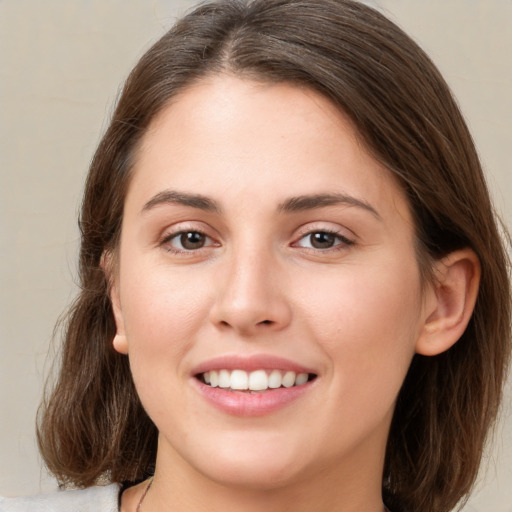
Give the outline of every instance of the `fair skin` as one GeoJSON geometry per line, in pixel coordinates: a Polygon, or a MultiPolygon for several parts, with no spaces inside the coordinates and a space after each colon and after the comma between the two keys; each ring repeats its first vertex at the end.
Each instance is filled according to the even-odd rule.
{"type": "MultiPolygon", "coordinates": [[[[141,510],[186,512],[235,510],[275,512],[293,509],[297,512],[382,512],[381,485],[385,446],[396,398],[414,353],[433,355],[449,348],[463,332],[474,304],[478,282],[478,262],[471,251],[455,252],[436,266],[437,283],[422,285],[415,249],[412,217],[402,189],[392,175],[365,152],[348,120],[327,100],[313,91],[286,84],[268,85],[224,75],[211,77],[187,89],[158,115],[146,133],[138,153],[125,204],[123,224],[112,293],[117,329],[114,348],[129,357],[134,380],[143,405],[160,432],[154,483],[141,510]],[[206,381],[210,370],[228,370],[262,370],[268,376],[274,371],[307,375],[296,386],[252,392],[213,388],[206,381]]],[[[145,486],[136,486],[123,493],[122,511],[134,511],[145,486]]]]}

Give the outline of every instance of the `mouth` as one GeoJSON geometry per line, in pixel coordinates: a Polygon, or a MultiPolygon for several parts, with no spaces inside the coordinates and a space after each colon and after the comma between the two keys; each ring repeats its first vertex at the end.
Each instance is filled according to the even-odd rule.
{"type": "Polygon", "coordinates": [[[204,372],[194,375],[200,382],[212,388],[221,388],[226,391],[252,393],[262,393],[281,388],[291,388],[305,385],[316,378],[316,374],[291,371],[287,371],[276,369],[259,369],[251,371],[247,371],[240,369],[219,369],[204,372]]]}
{"type": "Polygon", "coordinates": [[[190,375],[197,391],[206,401],[222,412],[232,416],[245,417],[265,416],[287,408],[309,396],[313,396],[321,376],[311,367],[307,367],[293,360],[270,354],[255,354],[249,355],[226,354],[204,361],[193,369],[190,375]]]}

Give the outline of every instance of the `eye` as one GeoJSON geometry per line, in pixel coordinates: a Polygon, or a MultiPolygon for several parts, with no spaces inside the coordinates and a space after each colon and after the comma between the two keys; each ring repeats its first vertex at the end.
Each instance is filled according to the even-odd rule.
{"type": "Polygon", "coordinates": [[[347,246],[353,244],[353,242],[340,234],[328,231],[315,231],[309,233],[301,238],[296,244],[301,247],[310,248],[320,250],[326,250],[334,248],[341,245],[347,246]]]}
{"type": "Polygon", "coordinates": [[[203,233],[196,231],[182,231],[180,232],[168,235],[162,242],[162,244],[168,246],[170,251],[192,251],[200,249],[207,246],[213,245],[212,239],[203,233]]]}

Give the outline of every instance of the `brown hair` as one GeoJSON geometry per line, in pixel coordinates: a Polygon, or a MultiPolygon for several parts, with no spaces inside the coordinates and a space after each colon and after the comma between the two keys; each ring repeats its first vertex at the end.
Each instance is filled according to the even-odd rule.
{"type": "Polygon", "coordinates": [[[87,487],[102,478],[115,482],[136,481],[151,472],[155,461],[157,431],[140,404],[131,377],[127,358],[112,349],[115,326],[101,259],[105,250],[115,249],[121,228],[124,198],[137,145],[152,119],[170,99],[194,82],[212,73],[229,73],[265,81],[295,83],[315,89],[335,103],[351,119],[369,152],[398,176],[408,196],[415,221],[418,259],[427,278],[433,261],[458,248],[471,247],[478,255],[482,269],[481,285],[475,310],[463,337],[449,351],[434,357],[415,356],[398,399],[388,443],[383,482],[384,501],[396,512],[411,510],[448,511],[467,495],[476,477],[486,436],[496,416],[510,350],[510,294],[506,254],[500,238],[482,171],[470,134],[449,89],[432,62],[410,38],[377,11],[351,0],[225,0],[200,6],[174,26],[142,58],[128,78],[112,120],[94,156],[86,185],[80,220],[81,237],[80,268],[81,291],[69,313],[60,376],[53,391],[41,409],[38,435],[41,452],[50,469],[61,481],[87,487]]]}

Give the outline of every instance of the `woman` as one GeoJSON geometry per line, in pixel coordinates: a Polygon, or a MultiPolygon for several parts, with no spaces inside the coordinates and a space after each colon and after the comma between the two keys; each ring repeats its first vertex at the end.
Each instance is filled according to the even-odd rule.
{"type": "Polygon", "coordinates": [[[84,503],[92,510],[288,510],[321,511],[448,511],[467,497],[478,470],[484,441],[496,415],[510,350],[510,301],[506,260],[476,152],[463,119],[443,79],[423,52],[391,22],[363,4],[341,0],[258,0],[252,3],[222,2],[204,5],[183,19],[146,53],[129,77],[111,123],[95,155],[87,181],[80,222],[82,233],[80,268],[82,291],[69,315],[60,379],[41,412],[39,435],[41,453],[60,482],[86,488],[46,498],[0,502],[6,511],[47,502],[64,509],[84,503]]]}

